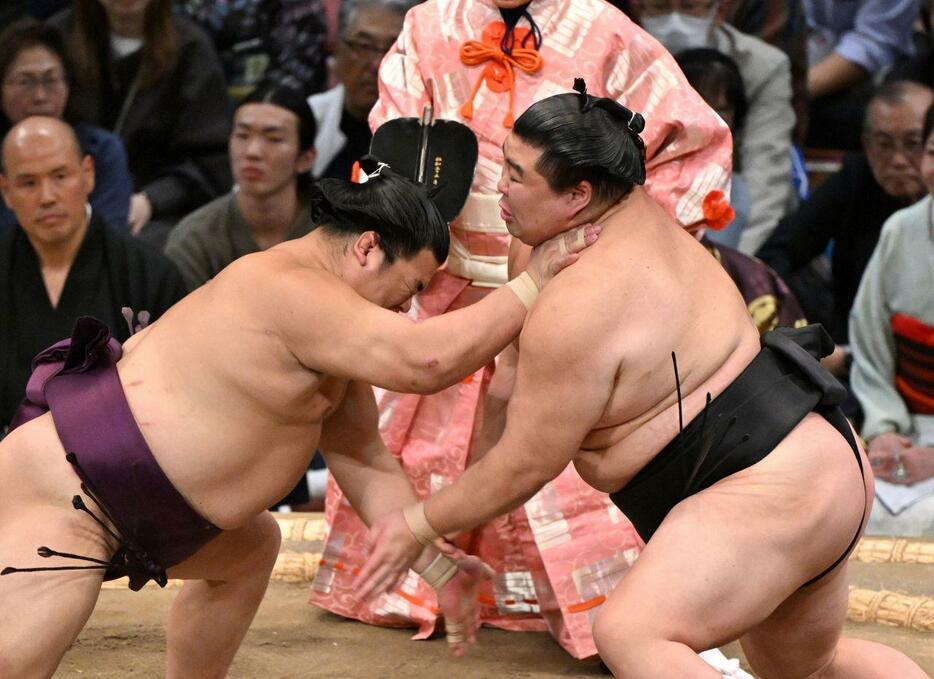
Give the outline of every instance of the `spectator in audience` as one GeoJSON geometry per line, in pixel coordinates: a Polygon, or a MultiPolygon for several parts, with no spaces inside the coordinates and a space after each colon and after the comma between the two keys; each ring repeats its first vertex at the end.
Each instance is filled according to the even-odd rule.
{"type": "Polygon", "coordinates": [[[72,52],[76,76],[71,99],[78,116],[115,132],[124,141],[135,192],[130,203],[129,220],[132,230],[162,248],[170,228],[187,213],[226,191],[231,186],[226,157],[226,141],[229,130],[229,104],[221,65],[208,37],[187,19],[172,15],[172,0],[141,0],[129,3],[112,0],[75,0],[74,7],[51,19],[65,30],[72,52]]]}
{"type": "Polygon", "coordinates": [[[235,182],[233,191],[205,205],[183,219],[170,235],[165,252],[178,266],[191,290],[203,285],[234,260],[244,255],[260,251],[286,240],[306,235],[312,228],[306,197],[299,189],[309,183],[308,174],[315,157],[314,140],[316,132],[315,120],[302,93],[285,85],[264,81],[236,108],[229,143],[230,166],[235,182]]]}
{"type": "Polygon", "coordinates": [[[18,226],[0,233],[0,422],[0,431],[8,424],[24,394],[33,356],[51,344],[70,335],[75,320],[81,315],[92,315],[106,323],[121,342],[131,334],[129,325],[155,319],[185,294],[184,282],[172,263],[124,232],[105,223],[86,203],[94,185],[94,165],[89,156],[83,155],[71,127],[56,118],[33,116],[15,125],[3,141],[0,191],[17,218],[18,226]],[[124,306],[136,312],[137,320],[123,315],[124,306]]]}
{"type": "Polygon", "coordinates": [[[263,79],[280,82],[301,90],[307,96],[325,89],[327,77],[325,60],[327,32],[325,9],[322,0],[182,0],[178,5],[179,11],[197,23],[211,36],[223,64],[229,90],[237,99],[245,96],[263,79]]]}
{"type": "MultiPolygon", "coordinates": [[[[934,110],[933,106],[927,113],[924,124],[925,147],[921,163],[921,174],[929,195],[916,204],[895,213],[886,221],[877,245],[865,270],[850,316],[850,340],[853,353],[852,388],[863,407],[865,418],[861,433],[868,444],[868,454],[877,477],[893,483],[914,484],[934,477],[934,426],[922,434],[918,426],[923,416],[934,423],[934,294],[934,110]]],[[[875,504],[869,530],[886,534],[934,536],[934,497],[928,497],[894,517],[879,501],[875,504]]]]}
{"type": "Polygon", "coordinates": [[[872,81],[878,81],[897,61],[910,55],[912,46],[911,35],[912,26],[918,16],[919,0],[851,0],[847,2],[835,2],[831,0],[804,0],[808,32],[808,95],[811,100],[807,144],[812,147],[854,150],[859,148],[859,128],[869,95],[872,81]]]}
{"type": "MultiPolygon", "coordinates": [[[[694,48],[680,52],[676,59],[687,80],[711,108],[715,110],[728,126],[735,139],[742,136],[748,107],[743,81],[737,65],[730,57],[712,48],[694,48]]],[[[742,172],[742,159],[739,154],[739,146],[734,144],[732,181],[731,182],[730,203],[735,215],[730,224],[720,230],[708,230],[705,235],[708,240],[734,249],[738,246],[743,229],[748,223],[752,207],[752,199],[742,172]]]]}
{"type": "MultiPolygon", "coordinates": [[[[860,279],[878,239],[883,223],[896,211],[916,201],[924,192],[919,169],[921,156],[924,114],[934,98],[931,89],[915,83],[898,81],[883,86],[870,101],[863,131],[864,153],[847,155],[839,171],[822,183],[797,211],[783,219],[757,255],[777,272],[792,288],[803,305],[809,321],[823,323],[837,344],[845,347],[848,343],[847,320],[860,279]],[[833,244],[831,256],[830,309],[822,305],[807,272],[810,262],[827,250],[832,240],[833,244]]],[[[834,370],[841,375],[841,365],[834,370]]]]}
{"type": "Polygon", "coordinates": [[[339,84],[325,92],[311,96],[308,101],[317,120],[318,130],[315,146],[318,154],[312,171],[315,178],[331,177],[349,179],[353,163],[368,152],[372,135],[367,118],[378,97],[378,69],[382,58],[393,45],[402,29],[404,16],[410,7],[418,4],[418,0],[343,0],[340,9],[337,48],[335,54],[335,69],[339,84]]]}
{"type": "Polygon", "coordinates": [[[792,100],[796,118],[794,141],[803,145],[807,126],[807,32],[804,9],[801,0],[727,0],[721,10],[726,22],[742,32],[759,38],[780,49],[789,57],[792,83],[792,100]]]}
{"type": "MultiPolygon", "coordinates": [[[[32,115],[43,115],[58,118],[70,118],[66,109],[73,77],[61,33],[55,28],[32,19],[23,19],[8,26],[0,35],[0,82],[3,88],[0,103],[0,139],[15,124],[32,115]]],[[[95,174],[95,187],[89,202],[99,216],[115,227],[126,228],[132,190],[124,147],[115,135],[98,127],[83,123],[74,123],[74,129],[84,152],[93,159],[95,174]]],[[[0,202],[0,228],[14,225],[17,217],[0,202]]]]}
{"type": "Polygon", "coordinates": [[[739,67],[748,104],[743,132],[733,141],[752,200],[752,209],[748,222],[742,230],[738,247],[743,252],[752,253],[765,241],[780,219],[795,204],[794,191],[791,179],[791,144],[795,117],[791,102],[792,93],[789,60],[783,52],[759,39],[743,33],[718,18],[719,0],[643,0],[640,6],[640,20],[644,28],[661,42],[674,55],[686,49],[702,47],[714,48],[730,57],[739,67]]]}

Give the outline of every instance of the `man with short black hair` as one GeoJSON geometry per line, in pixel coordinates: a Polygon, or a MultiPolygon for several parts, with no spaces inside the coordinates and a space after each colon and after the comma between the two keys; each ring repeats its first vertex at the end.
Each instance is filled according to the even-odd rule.
{"type": "Polygon", "coordinates": [[[306,195],[300,195],[300,188],[308,186],[308,173],[315,158],[316,122],[302,94],[290,87],[267,81],[261,84],[239,104],[235,112],[229,144],[230,164],[236,184],[232,191],[200,208],[183,219],[169,235],[166,252],[178,266],[191,290],[204,284],[237,258],[307,234],[312,228],[306,195]]]}

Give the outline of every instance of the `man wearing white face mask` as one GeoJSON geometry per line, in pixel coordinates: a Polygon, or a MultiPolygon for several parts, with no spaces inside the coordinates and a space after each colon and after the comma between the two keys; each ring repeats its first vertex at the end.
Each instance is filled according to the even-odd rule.
{"type": "Polygon", "coordinates": [[[719,4],[714,0],[649,0],[642,3],[642,26],[657,39],[673,54],[677,53],[686,49],[710,46],[713,23],[719,4]]]}
{"type": "Polygon", "coordinates": [[[794,194],[791,179],[791,142],[795,119],[792,98],[791,74],[788,57],[780,50],[755,37],[740,31],[720,18],[720,3],[716,0],[643,0],[639,18],[641,25],[673,54],[692,48],[705,47],[715,48],[732,58],[739,66],[749,104],[744,133],[734,140],[752,198],[752,209],[749,221],[741,236],[739,249],[750,255],[764,242],[779,220],[794,204],[794,194]]]}

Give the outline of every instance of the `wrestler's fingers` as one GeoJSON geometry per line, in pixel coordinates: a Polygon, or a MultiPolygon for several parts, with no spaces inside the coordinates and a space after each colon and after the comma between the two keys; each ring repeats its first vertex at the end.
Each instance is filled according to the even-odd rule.
{"type": "Polygon", "coordinates": [[[372,554],[378,546],[380,537],[384,530],[383,526],[378,523],[374,523],[367,531],[364,537],[364,546],[366,551],[372,554]]]}
{"type": "Polygon", "coordinates": [[[382,563],[380,559],[376,558],[378,555],[374,553],[367,560],[354,580],[352,585],[358,599],[366,599],[373,595],[382,593],[384,590],[380,589],[386,576],[388,568],[386,564],[382,563]]]}
{"type": "Polygon", "coordinates": [[[559,259],[553,262],[551,266],[551,272],[553,276],[577,261],[580,257],[580,253],[566,253],[559,259]]]}
{"type": "Polygon", "coordinates": [[[596,242],[602,229],[602,225],[589,223],[581,225],[562,234],[558,244],[559,252],[563,255],[574,253],[578,253],[590,245],[596,242]]]}

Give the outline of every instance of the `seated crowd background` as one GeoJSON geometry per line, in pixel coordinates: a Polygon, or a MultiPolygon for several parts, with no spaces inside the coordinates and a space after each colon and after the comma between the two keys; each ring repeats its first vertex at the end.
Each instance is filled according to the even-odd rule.
{"type": "MultiPolygon", "coordinates": [[[[0,133],[5,139],[0,177],[0,361],[0,433],[24,391],[33,354],[68,334],[77,315],[96,314],[122,340],[239,257],[312,230],[306,198],[308,184],[322,177],[349,178],[354,162],[368,150],[372,136],[366,118],[376,99],[379,62],[399,34],[405,14],[418,0],[157,0],[123,4],[104,0],[6,2],[0,10],[0,133]],[[53,205],[62,222],[49,230],[43,220],[53,205]]],[[[613,0],[614,4],[672,52],[691,84],[732,130],[734,141],[734,176],[730,199],[735,217],[720,230],[707,229],[701,240],[735,279],[761,332],[783,325],[823,322],[839,347],[826,365],[851,389],[847,412],[867,443],[879,480],[904,487],[934,478],[934,286],[934,8],[929,0],[613,0]]],[[[934,498],[895,514],[878,502],[869,531],[934,535],[934,498]]],[[[284,504],[308,508],[323,497],[324,473],[318,467],[284,504]]]]}

